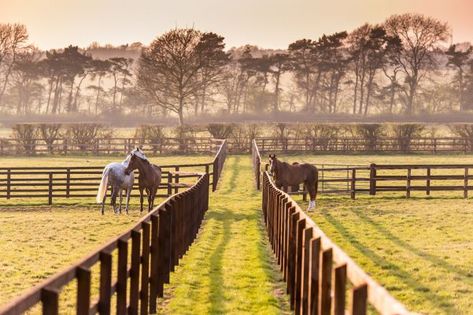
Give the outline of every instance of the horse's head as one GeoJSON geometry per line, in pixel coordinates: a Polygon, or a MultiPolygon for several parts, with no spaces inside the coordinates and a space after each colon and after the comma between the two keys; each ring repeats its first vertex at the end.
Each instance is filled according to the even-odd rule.
{"type": "Polygon", "coordinates": [[[277,163],[278,161],[275,154],[269,154],[269,162],[270,168],[269,170],[270,174],[274,176],[275,175],[277,163]]]}
{"type": "Polygon", "coordinates": [[[140,165],[143,163],[149,163],[149,162],[143,151],[138,147],[136,147],[129,155],[127,158],[128,162],[128,164],[125,170],[125,172],[128,176],[133,170],[139,169],[140,165]]]}

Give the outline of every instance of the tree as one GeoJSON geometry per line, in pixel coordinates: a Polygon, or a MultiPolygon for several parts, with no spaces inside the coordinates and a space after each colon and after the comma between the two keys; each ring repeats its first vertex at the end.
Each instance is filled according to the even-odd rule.
{"type": "Polygon", "coordinates": [[[447,24],[430,17],[419,14],[415,14],[407,13],[408,14],[394,15],[385,21],[384,26],[388,34],[392,36],[396,36],[402,41],[402,48],[396,58],[396,62],[400,65],[404,74],[406,87],[403,90],[406,96],[405,113],[412,114],[416,108],[414,108],[415,98],[419,84],[425,76],[427,70],[435,65],[432,52],[436,47],[439,42],[444,42],[449,38],[450,34],[447,24]]]}
{"type": "Polygon", "coordinates": [[[28,48],[26,44],[28,37],[28,33],[25,25],[19,24],[0,24],[0,107],[2,104],[2,100],[9,83],[9,80],[19,53],[28,48]]]}
{"type": "Polygon", "coordinates": [[[91,61],[91,65],[92,68],[91,73],[92,80],[97,79],[97,85],[89,85],[88,88],[96,92],[95,103],[94,105],[95,109],[95,115],[99,114],[98,113],[98,109],[100,101],[100,97],[104,90],[102,87],[102,79],[109,73],[111,66],[111,62],[108,60],[102,60],[99,59],[91,61]]]}
{"type": "MultiPolygon", "coordinates": [[[[221,83],[223,79],[225,66],[229,61],[230,54],[223,51],[225,46],[223,37],[214,33],[203,33],[197,46],[196,50],[202,62],[202,67],[199,72],[199,76],[201,81],[201,88],[197,96],[197,106],[200,102],[200,111],[204,112],[207,100],[207,96],[211,93],[211,89],[221,83]]],[[[195,114],[198,114],[198,107],[195,107],[195,114]]]]}
{"type": "MultiPolygon", "coordinates": [[[[117,108],[117,103],[116,99],[119,87],[118,86],[121,81],[121,91],[123,91],[126,85],[130,84],[130,80],[128,79],[132,74],[129,68],[132,63],[132,59],[120,57],[115,57],[108,60],[110,65],[109,71],[113,79],[112,98],[112,107],[115,111],[117,108]]],[[[123,95],[123,93],[120,94],[123,95]]]]}
{"type": "Polygon", "coordinates": [[[314,67],[315,60],[314,59],[313,50],[315,45],[314,41],[307,39],[302,39],[290,44],[288,50],[290,54],[292,69],[295,75],[295,80],[298,87],[303,91],[305,98],[305,110],[308,111],[313,109],[312,102],[312,83],[315,70],[314,67]]]}
{"type": "Polygon", "coordinates": [[[43,87],[38,81],[41,77],[41,71],[39,67],[39,59],[41,56],[41,52],[36,49],[30,49],[32,50],[22,52],[17,55],[16,60],[11,72],[12,90],[11,94],[15,95],[17,100],[16,109],[16,113],[17,115],[30,113],[31,109],[31,99],[35,97],[40,97],[43,87]]]}
{"type": "Polygon", "coordinates": [[[151,96],[157,105],[178,115],[180,124],[184,125],[184,111],[198,91],[203,89],[204,85],[210,81],[202,80],[201,72],[210,64],[218,64],[222,59],[226,59],[226,54],[222,54],[224,46],[222,43],[223,37],[219,40],[207,40],[210,35],[194,29],[174,29],[155,39],[148,48],[143,50],[139,60],[139,66],[137,75],[139,87],[151,96]]]}
{"type": "Polygon", "coordinates": [[[281,77],[285,71],[290,70],[289,59],[288,54],[282,53],[278,53],[270,56],[270,71],[272,75],[274,82],[274,94],[273,109],[272,107],[273,112],[278,112],[280,109],[280,95],[281,87],[280,89],[281,81],[281,77]]]}
{"type": "Polygon", "coordinates": [[[461,47],[460,45],[455,44],[451,45],[445,53],[448,59],[447,65],[451,66],[455,68],[457,72],[455,78],[457,82],[458,90],[458,98],[460,110],[462,111],[466,109],[466,105],[464,96],[465,92],[465,70],[472,56],[473,46],[469,45],[465,47],[461,47]]]}

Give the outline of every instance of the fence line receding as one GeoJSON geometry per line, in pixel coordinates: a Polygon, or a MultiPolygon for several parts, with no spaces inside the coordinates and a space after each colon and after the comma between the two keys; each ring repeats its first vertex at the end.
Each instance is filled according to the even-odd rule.
{"type": "Polygon", "coordinates": [[[290,298],[290,305],[296,314],[320,314],[327,315],[331,314],[340,315],[351,314],[366,315],[369,305],[381,314],[409,314],[405,307],[395,299],[381,286],[369,276],[344,252],[325,235],[322,231],[288,194],[276,188],[267,172],[263,172],[262,187],[263,194],[262,209],[269,239],[287,286],[287,292],[290,298]],[[349,289],[350,295],[345,294],[349,289]]]}

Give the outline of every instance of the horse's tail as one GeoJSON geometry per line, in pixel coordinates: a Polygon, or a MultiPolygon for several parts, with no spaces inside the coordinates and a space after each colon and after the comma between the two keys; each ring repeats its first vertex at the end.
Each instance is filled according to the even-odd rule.
{"type": "Polygon", "coordinates": [[[102,203],[104,198],[107,191],[109,172],[110,169],[107,166],[103,172],[101,181],[99,186],[98,191],[96,198],[97,203],[102,203]]]}

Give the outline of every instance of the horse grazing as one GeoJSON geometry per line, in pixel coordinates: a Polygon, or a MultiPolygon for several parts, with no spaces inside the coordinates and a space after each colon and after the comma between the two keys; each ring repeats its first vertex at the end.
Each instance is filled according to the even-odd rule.
{"type": "Polygon", "coordinates": [[[142,151],[138,148],[137,148],[131,152],[131,157],[128,165],[125,171],[126,173],[130,173],[137,168],[139,170],[139,174],[138,181],[139,179],[140,202],[140,211],[143,211],[143,190],[147,190],[146,191],[148,198],[148,211],[152,210],[154,204],[154,200],[158,189],[161,182],[161,176],[162,174],[161,169],[158,165],[151,164],[142,151]]]}
{"type": "Polygon", "coordinates": [[[298,163],[289,164],[278,160],[275,154],[269,154],[270,173],[274,176],[275,184],[278,189],[282,189],[287,192],[287,187],[297,187],[302,183],[303,183],[310,196],[310,202],[307,210],[310,211],[316,206],[316,201],[315,201],[318,189],[318,169],[313,165],[305,163],[300,164],[298,163]]]}
{"type": "Polygon", "coordinates": [[[107,192],[109,183],[112,188],[111,197],[111,204],[115,213],[121,213],[122,203],[122,197],[123,189],[126,189],[126,213],[128,214],[130,196],[134,182],[134,172],[126,173],[125,170],[131,158],[130,154],[122,163],[115,162],[111,163],[106,166],[103,171],[101,180],[96,198],[97,203],[102,204],[101,213],[104,214],[104,209],[107,192]],[[120,196],[118,210],[116,207],[116,199],[118,195],[120,196]]]}

